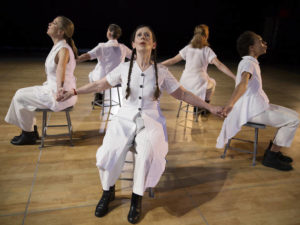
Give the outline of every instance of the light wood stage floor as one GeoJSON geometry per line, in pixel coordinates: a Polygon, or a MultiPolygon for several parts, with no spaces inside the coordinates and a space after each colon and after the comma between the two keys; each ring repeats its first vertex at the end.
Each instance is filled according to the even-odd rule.
{"type": "MultiPolygon", "coordinates": [[[[292,147],[282,151],[294,158],[293,171],[284,172],[262,166],[261,162],[264,151],[277,130],[270,127],[260,131],[259,136],[257,163],[255,167],[251,166],[251,155],[230,151],[225,159],[219,158],[224,150],[215,148],[216,140],[221,128],[223,119],[212,116],[202,117],[197,124],[190,113],[186,120],[183,113],[177,120],[176,115],[179,102],[165,93],[161,100],[161,108],[166,119],[169,139],[169,152],[167,156],[167,167],[155,191],[155,198],[149,198],[146,193],[143,199],[143,214],[139,224],[174,225],[295,225],[300,223],[300,129],[298,129],[292,147]]],[[[111,210],[104,218],[94,217],[94,209],[101,195],[101,188],[98,172],[95,166],[95,156],[97,148],[101,145],[104,135],[98,130],[102,125],[99,107],[92,111],[91,104],[93,94],[79,96],[79,100],[71,114],[74,134],[74,147],[70,147],[67,137],[46,139],[46,147],[39,151],[38,145],[28,146],[15,146],[10,144],[10,138],[19,134],[20,129],[3,121],[11,100],[17,89],[28,86],[41,85],[45,78],[43,59],[27,58],[2,58],[0,62],[0,110],[1,116],[0,145],[0,225],[89,225],[100,224],[111,225],[128,224],[127,217],[130,204],[131,181],[119,180],[116,185],[116,200],[111,203],[111,210]]],[[[288,107],[300,112],[300,73],[273,66],[262,66],[263,86],[272,103],[288,107]]],[[[208,73],[218,82],[212,104],[224,105],[231,95],[234,85],[231,79],[217,71],[215,67],[211,66],[208,73]]],[[[95,62],[78,64],[75,72],[79,87],[88,82],[88,73],[94,68],[95,62]]],[[[51,123],[65,122],[64,113],[52,113],[51,123]]],[[[253,138],[254,133],[253,129],[243,128],[238,137],[253,138]]],[[[183,64],[170,67],[171,71],[178,79],[183,69],[183,64]]],[[[132,175],[128,165],[122,174],[123,178],[132,175]]],[[[41,113],[37,113],[37,124],[41,134],[41,113]]],[[[64,128],[52,129],[48,132],[53,133],[66,132],[64,128]]],[[[252,148],[251,144],[235,143],[237,147],[252,148]]],[[[233,62],[230,67],[235,73],[238,62],[233,62]]]]}

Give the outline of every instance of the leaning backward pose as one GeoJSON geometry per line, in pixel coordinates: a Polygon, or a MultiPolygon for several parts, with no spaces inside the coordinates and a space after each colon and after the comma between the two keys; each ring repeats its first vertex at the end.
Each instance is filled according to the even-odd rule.
{"type": "Polygon", "coordinates": [[[142,197],[146,188],[156,186],[165,168],[166,161],[165,158],[168,151],[168,144],[165,120],[160,109],[159,99],[161,91],[165,91],[175,98],[182,100],[194,105],[208,109],[214,114],[218,114],[222,111],[221,107],[208,104],[199,98],[183,88],[168,70],[167,68],[156,63],[156,38],[151,28],[147,26],[139,26],[134,32],[132,36],[132,43],[133,51],[130,62],[122,63],[101,80],[86,85],[77,89],[67,91],[59,98],[63,101],[77,94],[82,94],[101,91],[121,83],[124,98],[123,104],[117,114],[114,116],[109,125],[101,147],[97,150],[96,159],[103,190],[102,196],[95,210],[95,215],[102,218],[108,211],[109,203],[114,199],[115,193],[114,187],[123,167],[126,155],[130,147],[135,146],[135,163],[133,179],[133,190],[130,209],[128,216],[128,222],[133,223],[138,222],[141,214],[142,197]]]}
{"type": "Polygon", "coordinates": [[[73,96],[73,97],[64,102],[57,102],[56,99],[62,91],[64,89],[69,89],[76,88],[76,79],[74,76],[74,71],[76,64],[75,57],[77,57],[77,49],[72,38],[74,31],[74,26],[71,20],[63,16],[59,16],[49,23],[47,33],[51,38],[54,44],[49,54],[46,59],[45,65],[45,69],[47,77],[47,81],[41,86],[34,86],[20,89],[15,93],[5,119],[6,122],[16,125],[22,129],[21,135],[15,137],[11,140],[11,144],[18,145],[35,144],[38,137],[37,128],[35,125],[35,111],[37,108],[44,109],[50,109],[54,111],[60,111],[74,105],[77,100],[77,96],[73,96]]]}
{"type": "Polygon", "coordinates": [[[299,124],[299,120],[297,112],[287,108],[278,105],[270,104],[267,96],[262,88],[262,80],[260,68],[257,58],[261,55],[265,54],[267,49],[267,44],[260,36],[255,33],[250,31],[246,31],[237,39],[237,49],[242,59],[238,65],[238,69],[235,89],[227,105],[223,110],[223,115],[228,117],[224,121],[221,131],[217,140],[216,148],[223,148],[230,138],[236,135],[243,125],[249,122],[259,123],[278,128],[278,130],[274,138],[270,143],[268,148],[266,149],[262,163],[265,166],[274,168],[280,170],[291,170],[292,166],[289,164],[293,161],[290,157],[283,155],[280,151],[281,147],[290,147],[299,124]]]}

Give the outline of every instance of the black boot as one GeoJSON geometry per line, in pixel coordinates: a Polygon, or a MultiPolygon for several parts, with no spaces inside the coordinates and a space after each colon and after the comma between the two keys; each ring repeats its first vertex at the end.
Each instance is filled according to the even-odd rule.
{"type": "MultiPolygon", "coordinates": [[[[36,138],[36,140],[40,139],[39,136],[37,128],[37,125],[34,125],[34,131],[36,138]]],[[[20,132],[22,133],[18,136],[15,136],[12,140],[11,138],[11,142],[15,142],[21,137],[23,132],[20,132]]]]}
{"type": "Polygon", "coordinates": [[[37,140],[40,139],[38,131],[37,125],[34,125],[34,132],[37,140]]]}
{"type": "Polygon", "coordinates": [[[262,163],[265,166],[274,168],[279,170],[288,171],[293,169],[293,167],[291,165],[280,160],[278,156],[278,152],[274,152],[267,149],[264,155],[264,157],[262,163]]]}
{"type": "Polygon", "coordinates": [[[29,132],[25,131],[22,130],[22,132],[21,136],[16,138],[16,137],[11,140],[11,143],[15,145],[32,145],[36,144],[36,135],[34,131],[33,132],[29,132]]]}
{"type": "Polygon", "coordinates": [[[115,199],[115,186],[111,186],[109,191],[103,191],[103,192],[102,196],[97,205],[95,211],[95,216],[98,217],[102,217],[106,215],[108,211],[108,209],[109,203],[115,199]]]}
{"type": "Polygon", "coordinates": [[[142,196],[138,195],[134,193],[132,193],[131,203],[130,210],[128,214],[128,221],[133,224],[137,223],[139,221],[142,211],[142,196]]]}
{"type": "MultiPolygon", "coordinates": [[[[287,163],[292,163],[293,161],[293,159],[291,157],[283,155],[280,151],[278,153],[277,151],[277,156],[280,161],[287,163]]],[[[273,143],[271,140],[268,147],[266,150],[265,155],[270,151],[273,143]]]]}

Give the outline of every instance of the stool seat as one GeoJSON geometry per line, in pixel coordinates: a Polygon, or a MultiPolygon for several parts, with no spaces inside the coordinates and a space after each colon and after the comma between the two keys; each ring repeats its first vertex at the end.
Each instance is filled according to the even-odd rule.
{"type": "Polygon", "coordinates": [[[46,137],[49,136],[57,136],[68,135],[70,139],[70,145],[73,146],[72,137],[72,127],[71,120],[69,112],[73,110],[73,106],[71,106],[69,107],[64,109],[58,112],[65,112],[66,114],[67,124],[59,125],[48,125],[48,123],[50,119],[50,115],[48,119],[47,118],[47,113],[50,112],[50,113],[55,111],[51,110],[52,109],[42,109],[38,108],[34,111],[38,112],[42,112],[43,113],[42,126],[42,133],[40,149],[44,147],[44,142],[46,137]],[[50,127],[68,127],[68,134],[56,135],[48,135],[47,132],[47,128],[49,128],[50,127]]]}
{"type": "Polygon", "coordinates": [[[267,126],[264,124],[255,123],[251,122],[248,122],[242,126],[245,126],[254,128],[255,133],[254,134],[254,141],[245,139],[235,138],[234,137],[228,140],[228,142],[225,147],[223,155],[221,155],[221,158],[225,158],[228,149],[246,153],[253,154],[252,165],[255,166],[256,164],[257,147],[258,141],[258,131],[259,129],[263,129],[267,126]],[[232,140],[236,140],[244,142],[253,143],[253,151],[246,150],[238,148],[232,147],[231,148],[230,144],[232,140]]]}

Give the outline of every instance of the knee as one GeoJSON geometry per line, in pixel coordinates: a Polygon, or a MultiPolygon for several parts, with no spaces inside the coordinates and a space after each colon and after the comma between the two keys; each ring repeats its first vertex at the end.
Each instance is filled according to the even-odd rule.
{"type": "Polygon", "coordinates": [[[14,100],[14,101],[18,102],[22,102],[23,100],[24,94],[22,89],[18,89],[20,90],[17,90],[13,98],[14,100]]]}

